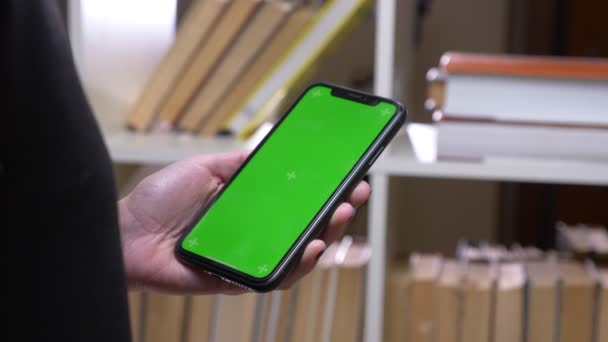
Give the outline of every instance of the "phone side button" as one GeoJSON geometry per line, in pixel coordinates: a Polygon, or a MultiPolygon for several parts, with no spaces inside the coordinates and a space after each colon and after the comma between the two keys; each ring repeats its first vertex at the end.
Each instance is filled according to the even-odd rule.
{"type": "Polygon", "coordinates": [[[382,152],[383,151],[385,146],[382,146],[370,161],[368,164],[371,167],[382,152]]]}

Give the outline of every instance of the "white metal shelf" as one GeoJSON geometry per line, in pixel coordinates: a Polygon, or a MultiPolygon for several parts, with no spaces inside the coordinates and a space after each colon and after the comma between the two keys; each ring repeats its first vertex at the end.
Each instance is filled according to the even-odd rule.
{"type": "Polygon", "coordinates": [[[168,164],[198,154],[209,154],[220,153],[237,150],[245,148],[244,144],[231,137],[219,137],[215,138],[205,137],[194,137],[190,135],[158,134],[144,134],[132,133],[125,130],[117,130],[104,133],[105,141],[113,161],[123,163],[150,164],[168,164]]]}
{"type": "Polygon", "coordinates": [[[392,142],[391,146],[375,164],[370,173],[379,173],[396,176],[464,179],[497,181],[528,182],[564,184],[608,185],[608,163],[601,162],[566,160],[519,159],[513,158],[491,158],[481,161],[444,161],[422,162],[418,160],[414,153],[407,135],[401,135],[392,142]]]}

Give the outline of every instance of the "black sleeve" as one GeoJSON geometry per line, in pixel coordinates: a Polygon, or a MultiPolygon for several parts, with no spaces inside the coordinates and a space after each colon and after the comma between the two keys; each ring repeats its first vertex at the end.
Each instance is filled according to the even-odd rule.
{"type": "Polygon", "coordinates": [[[75,70],[65,30],[55,2],[48,0],[6,0],[0,2],[1,36],[0,70],[3,83],[0,130],[0,194],[2,212],[0,220],[5,248],[3,284],[9,287],[4,293],[8,300],[9,327],[2,335],[20,340],[59,341],[129,341],[130,337],[125,279],[117,220],[116,195],[111,162],[75,70]]]}

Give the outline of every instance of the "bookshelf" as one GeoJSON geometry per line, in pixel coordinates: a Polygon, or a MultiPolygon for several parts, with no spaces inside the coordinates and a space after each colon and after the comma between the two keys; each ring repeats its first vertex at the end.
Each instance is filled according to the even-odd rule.
{"type": "MultiPolygon", "coordinates": [[[[608,164],[558,161],[531,161],[496,159],[478,163],[470,162],[422,162],[416,159],[409,137],[403,132],[387,149],[370,171],[370,182],[373,190],[369,205],[368,238],[373,251],[368,269],[364,339],[368,342],[382,341],[385,285],[387,213],[388,209],[388,180],[390,176],[440,178],[573,184],[608,185],[608,164]]],[[[98,118],[103,129],[104,137],[112,158],[116,163],[151,164],[167,164],[195,154],[219,153],[246,147],[243,143],[231,138],[217,138],[182,136],[163,134],[140,134],[124,131],[120,118],[126,118],[128,104],[90,89],[89,94],[91,102],[99,114],[98,118]]],[[[397,2],[393,0],[376,0],[376,32],[374,92],[382,96],[390,97],[394,94],[395,74],[395,15],[397,2]]],[[[400,43],[406,47],[412,45],[408,38],[400,39],[400,43]]],[[[408,8],[414,8],[415,1],[406,1],[408,8]]],[[[404,38],[413,36],[405,33],[404,38]]]]}

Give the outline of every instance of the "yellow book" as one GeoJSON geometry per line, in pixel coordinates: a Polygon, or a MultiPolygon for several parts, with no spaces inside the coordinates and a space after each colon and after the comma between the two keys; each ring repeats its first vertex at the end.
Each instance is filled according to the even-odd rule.
{"type": "Polygon", "coordinates": [[[356,25],[362,20],[363,16],[372,7],[373,1],[369,0],[336,0],[326,2],[311,28],[267,79],[264,83],[257,88],[229,125],[228,130],[237,134],[240,139],[245,139],[255,131],[268,118],[282,114],[277,108],[289,94],[298,93],[310,79],[311,75],[319,62],[336,48],[338,44],[352,29],[356,25]]]}
{"type": "Polygon", "coordinates": [[[434,311],[436,298],[436,284],[442,267],[443,261],[441,255],[429,254],[413,254],[410,258],[410,267],[412,274],[409,320],[409,326],[408,330],[410,334],[408,341],[413,342],[432,342],[435,338],[434,333],[435,329],[434,322],[435,315],[434,311]]]}
{"type": "Polygon", "coordinates": [[[226,55],[222,59],[209,78],[199,89],[179,121],[178,125],[180,129],[192,131],[196,130],[210,113],[217,103],[230,98],[229,88],[236,82],[240,82],[239,78],[283,21],[292,8],[291,4],[279,1],[264,2],[251,21],[237,39],[226,55]]]}
{"type": "Polygon", "coordinates": [[[559,322],[559,342],[575,342],[592,341],[594,296],[595,284],[592,276],[581,262],[559,262],[560,280],[560,299],[559,322]]]}
{"type": "Polygon", "coordinates": [[[186,69],[167,97],[160,109],[160,117],[164,124],[174,124],[186,108],[199,88],[207,78],[214,67],[228,48],[236,38],[238,34],[254,13],[261,1],[259,0],[233,0],[222,17],[210,37],[199,47],[190,64],[186,69]]]}
{"type": "Polygon", "coordinates": [[[130,112],[127,121],[129,127],[139,131],[148,130],[156,117],[163,100],[177,81],[198,47],[207,38],[221,16],[228,0],[196,0],[191,5],[179,26],[173,43],[154,72],[150,76],[136,102],[130,112]]]}
{"type": "Polygon", "coordinates": [[[210,337],[210,333],[212,325],[212,318],[215,296],[209,295],[201,295],[199,296],[193,296],[188,298],[186,307],[188,308],[185,320],[186,326],[185,324],[184,341],[187,342],[207,342],[210,337]]]}
{"type": "Polygon", "coordinates": [[[306,6],[299,8],[292,12],[276,34],[272,36],[271,40],[263,49],[261,53],[229,92],[228,100],[220,102],[218,107],[213,109],[208,117],[204,121],[200,133],[207,135],[213,135],[219,132],[224,125],[225,127],[225,121],[230,121],[239,107],[243,105],[248,96],[258,83],[263,82],[266,76],[283,56],[289,51],[291,46],[299,40],[298,37],[306,32],[307,28],[316,12],[316,8],[306,6]]]}
{"type": "Polygon", "coordinates": [[[437,284],[437,297],[435,315],[437,342],[457,342],[460,330],[460,315],[462,308],[462,296],[461,285],[465,269],[463,263],[457,260],[448,260],[444,262],[437,284]]]}
{"type": "Polygon", "coordinates": [[[527,294],[528,299],[527,306],[528,316],[526,341],[554,341],[555,337],[556,322],[558,293],[558,271],[555,263],[550,261],[536,261],[532,262],[526,262],[525,266],[528,279],[527,294]]]}
{"type": "Polygon", "coordinates": [[[182,335],[183,322],[185,318],[185,297],[181,296],[168,295],[155,293],[150,292],[146,294],[146,320],[144,327],[143,342],[156,342],[179,341],[182,335]]]}
{"type": "Polygon", "coordinates": [[[525,274],[524,269],[522,264],[518,262],[512,263],[504,263],[499,266],[499,272],[496,286],[493,331],[494,335],[493,342],[502,342],[523,341],[524,337],[524,296],[525,274]]]}

